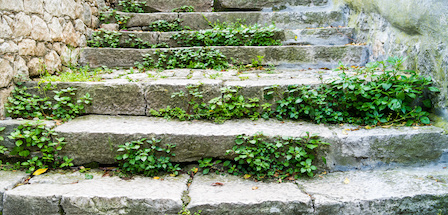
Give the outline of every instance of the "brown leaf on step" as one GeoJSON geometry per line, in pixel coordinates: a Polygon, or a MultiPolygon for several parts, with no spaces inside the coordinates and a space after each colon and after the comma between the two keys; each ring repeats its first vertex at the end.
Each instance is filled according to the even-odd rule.
{"type": "Polygon", "coordinates": [[[216,183],[212,183],[211,186],[223,186],[224,184],[220,182],[214,182],[216,183]]]}
{"type": "Polygon", "coordinates": [[[287,177],[287,180],[292,181],[296,180],[295,179],[294,176],[289,176],[291,177],[287,177]]]}
{"type": "Polygon", "coordinates": [[[58,124],[58,126],[62,124],[62,120],[54,120],[56,124],[57,126],[58,124]]]}
{"type": "Polygon", "coordinates": [[[104,177],[110,177],[110,173],[111,172],[107,171],[101,176],[104,177]]]}
{"type": "Polygon", "coordinates": [[[190,187],[191,185],[191,183],[189,183],[188,182],[187,187],[190,187]]]}
{"type": "Polygon", "coordinates": [[[76,184],[80,181],[74,181],[76,182],[72,182],[71,184],[76,184]]]}
{"type": "Polygon", "coordinates": [[[259,188],[255,186],[254,187],[253,185],[252,190],[257,190],[259,188]]]}

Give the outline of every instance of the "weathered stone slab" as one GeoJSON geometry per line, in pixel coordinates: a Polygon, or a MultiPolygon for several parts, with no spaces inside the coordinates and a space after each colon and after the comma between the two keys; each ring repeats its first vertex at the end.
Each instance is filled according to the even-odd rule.
{"type": "Polygon", "coordinates": [[[143,215],[150,214],[176,214],[182,209],[182,202],[181,198],[183,193],[187,188],[186,183],[189,177],[185,175],[174,177],[163,177],[164,180],[157,180],[136,176],[132,180],[126,181],[116,177],[102,177],[102,172],[88,172],[93,175],[93,179],[85,179],[85,174],[77,172],[69,173],[49,173],[34,177],[29,184],[18,187],[5,193],[4,204],[5,202],[4,214],[15,214],[19,215],[24,214],[53,214],[58,215],[62,213],[69,214],[139,214],[143,215]]]}
{"type": "Polygon", "coordinates": [[[298,180],[297,183],[302,187],[304,191],[311,195],[314,200],[315,214],[405,214],[435,214],[439,213],[443,214],[448,212],[446,205],[448,204],[448,187],[446,183],[448,180],[448,172],[441,166],[427,166],[421,168],[367,171],[354,171],[324,175],[320,178],[315,178],[311,180],[298,180]]]}
{"type": "MultiPolygon", "coordinates": [[[[146,115],[146,103],[142,86],[138,83],[111,83],[89,82],[80,82],[62,83],[56,83],[56,90],[64,89],[69,87],[73,87],[77,89],[76,94],[76,100],[89,93],[93,103],[85,106],[86,113],[91,114],[107,114],[116,115],[120,114],[129,115],[146,115]]],[[[38,82],[28,82],[24,84],[27,86],[30,93],[31,93],[43,96],[42,92],[35,88],[38,84],[38,82]]],[[[45,93],[48,97],[53,98],[54,94],[51,90],[45,93]]]]}
{"type": "Polygon", "coordinates": [[[310,197],[306,194],[301,192],[297,185],[292,183],[259,183],[249,180],[245,180],[240,177],[228,175],[224,176],[212,174],[213,175],[195,175],[193,182],[189,188],[189,194],[191,201],[188,205],[188,209],[192,211],[202,210],[202,214],[257,214],[309,214],[313,213],[312,202],[310,197]],[[223,183],[223,186],[211,186],[217,182],[223,183]]]}
{"type": "MultiPolygon", "coordinates": [[[[235,59],[237,63],[246,64],[251,64],[253,59],[257,59],[257,56],[264,56],[263,65],[280,65],[293,67],[297,69],[302,68],[333,68],[337,66],[339,61],[341,61],[348,65],[354,65],[361,66],[367,64],[368,56],[366,47],[362,46],[280,46],[258,47],[251,47],[246,46],[242,47],[212,47],[221,51],[229,60],[230,64],[231,58],[235,59]]],[[[90,48],[87,48],[82,51],[80,59],[81,64],[85,65],[90,64],[91,67],[98,67],[102,66],[115,67],[130,67],[134,66],[134,62],[143,62],[143,55],[147,54],[154,55],[155,49],[146,49],[142,50],[136,49],[90,48]]],[[[197,50],[199,47],[190,47],[189,49],[197,50]]],[[[181,48],[172,48],[176,50],[181,48]]],[[[157,60],[156,56],[152,57],[157,60]]]]}
{"type": "MultiPolygon", "coordinates": [[[[220,23],[224,22],[231,23],[238,21],[244,20],[245,24],[252,25],[257,24],[266,25],[270,25],[274,22],[277,27],[283,29],[300,29],[312,27],[342,26],[346,26],[346,21],[343,14],[337,11],[322,11],[314,12],[311,11],[307,12],[278,12],[274,13],[270,12],[206,12],[200,13],[196,12],[192,13],[128,13],[117,13],[131,17],[127,23],[127,27],[143,27],[147,26],[153,22],[159,20],[163,20],[172,21],[180,18],[182,21],[181,26],[187,26],[194,30],[208,29],[211,28],[208,21],[212,23],[219,21],[220,23]]],[[[107,21],[115,22],[112,19],[107,21]]]]}
{"type": "Polygon", "coordinates": [[[329,147],[322,148],[318,157],[326,156],[326,164],[319,164],[322,168],[330,170],[344,170],[356,168],[375,168],[384,164],[399,165],[412,164],[421,165],[422,163],[437,162],[447,148],[447,138],[439,128],[428,126],[415,129],[406,127],[388,128],[361,129],[357,131],[347,131],[350,127],[316,125],[299,121],[291,121],[283,122],[275,120],[261,120],[257,121],[245,120],[234,120],[219,124],[203,121],[180,122],[175,120],[169,121],[161,118],[97,116],[90,115],[81,117],[55,128],[60,137],[65,137],[67,144],[61,154],[75,158],[74,162],[78,164],[93,162],[108,164],[115,163],[114,158],[117,154],[118,145],[145,137],[154,137],[162,139],[164,143],[171,143],[177,145],[172,151],[177,155],[172,159],[177,162],[191,162],[205,157],[230,158],[225,152],[234,145],[234,137],[241,134],[252,135],[260,131],[269,136],[284,136],[301,137],[307,132],[317,133],[325,141],[331,143],[329,147]]]}
{"type": "MultiPolygon", "coordinates": [[[[193,6],[195,12],[211,12],[213,9],[213,0],[137,0],[140,2],[146,2],[145,7],[144,5],[143,10],[146,12],[172,12],[173,9],[179,8],[182,6],[193,6]]],[[[118,6],[117,8],[118,10],[122,10],[122,6],[118,6]]]]}
{"type": "Polygon", "coordinates": [[[254,0],[219,0],[215,2],[218,4],[215,7],[219,10],[256,10],[269,9],[280,10],[285,9],[296,6],[324,6],[328,4],[328,0],[254,0]]]}
{"type": "Polygon", "coordinates": [[[4,193],[8,190],[12,189],[17,184],[21,182],[27,178],[28,176],[29,175],[24,172],[18,171],[0,171],[0,212],[2,212],[3,208],[3,199],[4,193]]]}

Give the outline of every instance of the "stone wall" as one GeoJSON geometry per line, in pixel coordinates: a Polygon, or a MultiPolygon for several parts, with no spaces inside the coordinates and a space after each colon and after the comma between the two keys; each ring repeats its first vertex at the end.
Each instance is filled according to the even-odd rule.
{"type": "Polygon", "coordinates": [[[99,23],[99,9],[105,8],[105,0],[0,0],[0,118],[4,117],[3,105],[12,89],[14,78],[25,79],[30,77],[37,76],[45,70],[50,73],[61,71],[62,67],[76,64],[79,53],[81,48],[86,46],[87,39],[93,28],[97,27],[99,23]]]}
{"type": "Polygon", "coordinates": [[[440,95],[434,99],[436,106],[436,110],[440,115],[445,116],[446,108],[448,104],[448,11],[448,1],[443,0],[341,0],[336,0],[336,7],[347,5],[349,9],[349,27],[355,27],[357,35],[356,40],[361,43],[365,42],[371,47],[370,60],[384,60],[390,56],[399,56],[408,57],[405,66],[409,69],[415,70],[422,74],[426,74],[432,76],[441,91],[440,95]]]}

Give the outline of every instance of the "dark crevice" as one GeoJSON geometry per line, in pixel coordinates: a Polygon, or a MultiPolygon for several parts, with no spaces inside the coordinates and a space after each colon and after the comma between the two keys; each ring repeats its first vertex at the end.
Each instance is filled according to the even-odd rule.
{"type": "Polygon", "coordinates": [[[148,114],[148,102],[146,94],[144,85],[140,84],[139,83],[139,88],[140,88],[142,95],[143,93],[143,98],[145,103],[144,106],[145,104],[144,111],[145,112],[144,115],[147,116],[148,114]]]}
{"type": "Polygon", "coordinates": [[[310,198],[312,206],[313,212],[314,213],[316,213],[315,201],[315,197],[311,194],[307,192],[306,191],[304,187],[299,184],[296,183],[296,184],[301,192],[304,194],[308,195],[310,198]]]}
{"type": "Polygon", "coordinates": [[[62,201],[62,196],[59,200],[59,201],[58,205],[59,209],[58,213],[61,215],[65,215],[66,214],[63,208],[61,203],[62,201]]]}

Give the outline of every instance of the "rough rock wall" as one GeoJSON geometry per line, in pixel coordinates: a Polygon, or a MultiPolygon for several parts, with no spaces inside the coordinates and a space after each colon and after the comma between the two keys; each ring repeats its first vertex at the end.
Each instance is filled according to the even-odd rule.
{"type": "Polygon", "coordinates": [[[356,28],[358,42],[365,42],[371,46],[370,60],[384,60],[389,56],[408,56],[406,67],[417,71],[423,74],[427,74],[433,77],[438,86],[441,90],[440,96],[435,99],[436,103],[436,111],[443,116],[448,104],[448,0],[442,0],[340,0],[336,0],[337,5],[346,4],[349,8],[349,26],[356,28]]]}
{"type": "Polygon", "coordinates": [[[50,74],[61,70],[64,65],[66,66],[76,64],[79,53],[81,47],[85,47],[88,36],[91,32],[99,23],[99,9],[105,6],[105,0],[0,0],[0,118],[4,117],[4,104],[12,88],[14,78],[26,78],[39,75],[45,68],[50,74]]]}

